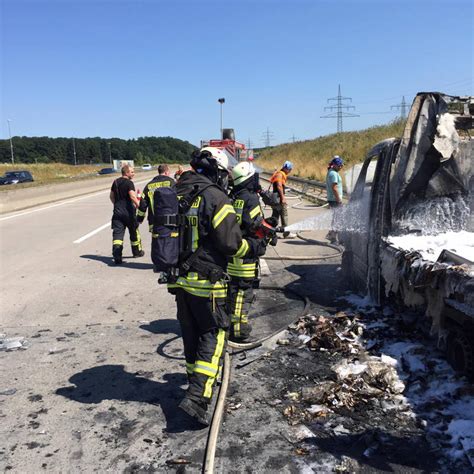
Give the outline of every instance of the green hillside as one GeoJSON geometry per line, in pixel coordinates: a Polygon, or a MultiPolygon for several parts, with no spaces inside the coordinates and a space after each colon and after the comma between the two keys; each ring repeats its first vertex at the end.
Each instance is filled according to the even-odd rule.
{"type": "Polygon", "coordinates": [[[403,131],[405,121],[399,120],[387,125],[373,127],[365,130],[332,134],[315,139],[268,148],[259,151],[258,165],[268,171],[272,171],[276,168],[280,168],[286,159],[294,162],[294,170],[293,175],[321,181],[325,179],[328,163],[333,156],[338,155],[343,157],[347,167],[362,161],[370,148],[381,140],[392,137],[400,137],[403,131]]]}

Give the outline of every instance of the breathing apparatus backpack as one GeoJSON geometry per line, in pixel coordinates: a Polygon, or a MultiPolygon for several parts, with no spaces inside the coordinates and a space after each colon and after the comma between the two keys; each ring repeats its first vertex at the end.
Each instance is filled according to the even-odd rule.
{"type": "Polygon", "coordinates": [[[156,271],[162,272],[158,283],[170,283],[176,281],[180,270],[187,272],[199,253],[199,247],[189,258],[189,252],[185,247],[185,235],[189,223],[186,215],[195,199],[208,188],[216,185],[212,183],[202,187],[196,187],[186,195],[178,197],[175,186],[157,188],[154,193],[154,203],[151,258],[156,271]]]}

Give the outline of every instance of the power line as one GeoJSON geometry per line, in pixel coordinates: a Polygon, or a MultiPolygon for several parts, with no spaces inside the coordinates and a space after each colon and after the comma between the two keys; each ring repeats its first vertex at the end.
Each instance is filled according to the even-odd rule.
{"type": "Polygon", "coordinates": [[[268,127],[267,126],[267,130],[264,132],[263,133],[262,140],[265,144],[266,148],[270,146],[270,139],[271,141],[274,137],[273,132],[270,131],[268,127]]]}
{"type": "Polygon", "coordinates": [[[290,140],[292,140],[292,143],[296,143],[294,142],[298,141],[298,137],[295,137],[294,133],[291,138],[290,136],[290,140]]]}
{"type": "Polygon", "coordinates": [[[324,110],[336,110],[336,112],[320,117],[323,118],[337,118],[337,132],[339,133],[343,131],[343,117],[359,117],[358,114],[349,113],[343,111],[343,109],[347,110],[354,109],[355,111],[355,107],[350,105],[344,104],[343,101],[349,100],[351,103],[353,98],[341,96],[341,88],[339,83],[338,88],[338,95],[339,96],[327,99],[328,103],[331,101],[336,101],[336,105],[324,107],[324,110]]]}
{"type": "Polygon", "coordinates": [[[405,119],[406,117],[406,113],[407,105],[405,101],[405,96],[403,96],[400,104],[393,105],[391,106],[391,110],[394,109],[400,110],[400,117],[401,119],[405,119]]]}

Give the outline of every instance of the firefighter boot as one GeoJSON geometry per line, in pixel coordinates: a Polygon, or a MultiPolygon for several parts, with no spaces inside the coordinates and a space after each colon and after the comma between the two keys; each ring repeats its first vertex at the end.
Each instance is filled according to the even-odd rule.
{"type": "Polygon", "coordinates": [[[113,251],[112,251],[115,264],[119,265],[122,264],[122,246],[120,245],[113,245],[113,251]]]}
{"type": "Polygon", "coordinates": [[[209,426],[210,422],[210,417],[208,411],[208,404],[205,402],[197,401],[191,398],[185,397],[178,406],[182,410],[201,424],[205,426],[209,426]]]}

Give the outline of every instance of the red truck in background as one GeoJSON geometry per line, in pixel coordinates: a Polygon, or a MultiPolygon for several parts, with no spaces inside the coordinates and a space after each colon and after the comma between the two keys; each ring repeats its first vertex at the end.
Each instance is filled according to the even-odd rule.
{"type": "Polygon", "coordinates": [[[253,150],[246,148],[245,144],[239,142],[235,140],[235,136],[234,129],[222,129],[222,139],[201,140],[201,148],[207,146],[219,148],[226,152],[229,158],[229,165],[232,169],[238,162],[245,161],[253,161],[253,150]]]}

